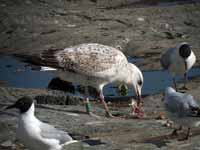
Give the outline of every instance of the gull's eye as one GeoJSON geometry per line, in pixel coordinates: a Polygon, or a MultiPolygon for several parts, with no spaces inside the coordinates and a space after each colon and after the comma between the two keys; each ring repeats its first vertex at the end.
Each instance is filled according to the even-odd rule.
{"type": "Polygon", "coordinates": [[[141,80],[139,80],[138,83],[138,85],[142,86],[142,84],[143,84],[141,80]]]}

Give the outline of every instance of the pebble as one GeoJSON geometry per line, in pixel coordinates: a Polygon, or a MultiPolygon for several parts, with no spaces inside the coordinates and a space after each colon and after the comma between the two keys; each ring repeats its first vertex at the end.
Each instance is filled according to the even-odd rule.
{"type": "Polygon", "coordinates": [[[138,17],[137,20],[142,22],[146,20],[145,19],[141,17],[138,17]]]}

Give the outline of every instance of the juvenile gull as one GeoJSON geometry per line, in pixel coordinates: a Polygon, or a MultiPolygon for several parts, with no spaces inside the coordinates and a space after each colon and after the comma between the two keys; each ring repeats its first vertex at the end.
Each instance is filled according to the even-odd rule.
{"type": "Polygon", "coordinates": [[[190,132],[190,128],[194,126],[198,126],[199,125],[200,117],[200,109],[198,104],[194,99],[192,95],[180,93],[175,91],[173,88],[169,87],[167,87],[165,92],[164,101],[164,105],[167,112],[168,116],[171,120],[181,126],[179,127],[181,128],[173,130],[173,134],[177,133],[176,131],[182,128],[182,126],[184,126],[188,128],[187,134],[185,138],[183,139],[188,139],[190,132]]]}
{"type": "Polygon", "coordinates": [[[22,142],[29,148],[32,150],[61,150],[63,146],[67,145],[71,143],[78,142],[74,140],[68,134],[68,133],[57,129],[51,125],[44,123],[35,117],[34,113],[35,109],[35,107],[34,103],[32,99],[28,97],[24,97],[20,99],[17,102],[12,105],[7,107],[7,109],[16,108],[20,110],[17,132],[17,138],[22,142]]]}
{"type": "MultiPolygon", "coordinates": [[[[141,99],[141,91],[143,84],[143,76],[140,70],[134,64],[128,63],[127,59],[123,53],[119,50],[112,47],[99,44],[95,43],[89,43],[87,44],[81,44],[76,46],[63,49],[48,50],[44,51],[40,56],[40,60],[36,62],[38,64],[36,65],[51,67],[50,69],[52,70],[52,68],[56,69],[59,77],[63,80],[69,81],[74,83],[78,83],[82,85],[95,87],[99,93],[99,96],[102,103],[106,112],[107,116],[112,116],[107,105],[105,101],[104,102],[103,87],[107,84],[113,82],[117,82],[126,84],[133,87],[135,95],[137,96],[138,102],[138,107],[141,99]]],[[[87,99],[88,101],[88,90],[86,90],[87,99]]],[[[46,67],[45,70],[49,70],[46,67]]]]}
{"type": "Polygon", "coordinates": [[[184,84],[184,88],[187,89],[186,87],[187,77],[187,73],[192,67],[196,61],[196,57],[192,50],[191,51],[191,47],[188,43],[185,42],[181,43],[176,47],[168,49],[167,51],[162,54],[161,59],[161,64],[163,68],[167,70],[172,74],[173,78],[174,86],[177,91],[176,81],[175,80],[175,76],[179,75],[183,75],[184,74],[185,83],[184,84]]]}

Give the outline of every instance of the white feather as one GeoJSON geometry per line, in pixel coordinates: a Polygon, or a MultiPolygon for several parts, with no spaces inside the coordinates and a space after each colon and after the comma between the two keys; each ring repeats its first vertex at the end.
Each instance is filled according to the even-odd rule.
{"type": "Polygon", "coordinates": [[[56,71],[57,69],[50,67],[42,66],[40,71],[56,71]]]}

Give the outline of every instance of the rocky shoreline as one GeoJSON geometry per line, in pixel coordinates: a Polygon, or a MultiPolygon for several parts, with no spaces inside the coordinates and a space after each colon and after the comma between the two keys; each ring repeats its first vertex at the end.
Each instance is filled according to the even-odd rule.
{"type": "MultiPolygon", "coordinates": [[[[182,41],[190,42],[197,57],[197,62],[195,67],[199,67],[200,45],[200,4],[197,3],[168,6],[159,6],[137,7],[137,1],[131,0],[124,1],[120,0],[112,1],[104,0],[100,1],[96,0],[66,0],[68,1],[31,0],[19,1],[4,0],[0,2],[0,55],[19,54],[38,55],[42,50],[52,48],[62,48],[82,43],[91,42],[95,42],[112,46],[119,48],[126,54],[133,57],[142,58],[142,60],[136,63],[143,71],[160,70],[159,58],[162,51],[182,41]]],[[[12,103],[21,97],[27,95],[35,98],[38,104],[36,114],[38,118],[70,133],[78,140],[83,141],[72,145],[66,148],[72,150],[78,149],[89,150],[97,149],[114,150],[126,150],[130,149],[141,150],[156,150],[160,149],[164,150],[168,149],[175,150],[179,149],[184,150],[192,149],[196,150],[200,149],[199,138],[200,140],[200,128],[192,129],[193,136],[187,141],[178,141],[179,137],[170,137],[172,127],[166,127],[167,118],[163,118],[161,114],[165,112],[161,101],[162,97],[162,93],[144,96],[144,109],[146,113],[146,118],[141,120],[130,117],[130,112],[129,101],[121,102],[117,100],[109,102],[109,106],[114,114],[125,119],[109,119],[104,116],[104,110],[99,101],[92,101],[92,110],[102,118],[96,118],[89,116],[85,113],[85,106],[81,98],[72,94],[66,94],[65,92],[47,89],[31,89],[6,87],[2,81],[0,89],[0,149],[5,150],[16,149],[21,150],[28,149],[15,140],[15,131],[17,120],[17,111],[4,111],[3,108],[10,103],[12,103]]],[[[200,76],[189,80],[189,89],[187,92],[191,94],[200,102],[200,76]]],[[[183,136],[184,132],[179,135],[183,136]]]]}

